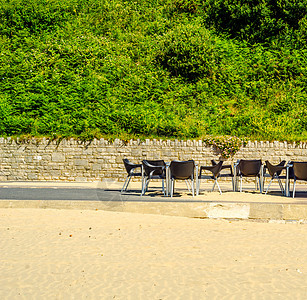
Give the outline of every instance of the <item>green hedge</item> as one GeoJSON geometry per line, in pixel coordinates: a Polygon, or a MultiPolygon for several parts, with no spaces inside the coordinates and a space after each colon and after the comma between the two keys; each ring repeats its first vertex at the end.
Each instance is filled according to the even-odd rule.
{"type": "Polygon", "coordinates": [[[25,134],[37,136],[91,138],[104,136],[125,138],[140,137],[194,138],[207,136],[230,135],[257,139],[298,141],[307,139],[307,70],[307,1],[284,1],[194,0],[139,1],[104,0],[0,0],[0,135],[4,136],[25,134]]]}

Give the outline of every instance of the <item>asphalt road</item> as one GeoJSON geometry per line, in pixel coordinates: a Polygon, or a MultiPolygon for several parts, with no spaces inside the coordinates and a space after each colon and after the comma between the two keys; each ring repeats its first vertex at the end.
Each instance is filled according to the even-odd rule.
{"type": "Polygon", "coordinates": [[[11,200],[69,200],[92,201],[117,201],[115,200],[122,201],[125,196],[125,198],[129,197],[129,200],[135,200],[141,198],[137,192],[132,192],[128,195],[121,195],[118,190],[110,190],[98,189],[88,188],[90,189],[82,188],[17,188],[9,187],[5,188],[1,187],[0,190],[0,199],[11,200]]]}
{"type": "Polygon", "coordinates": [[[140,197],[140,190],[130,190],[122,195],[118,189],[84,188],[71,188],[43,187],[45,188],[37,187],[29,187],[25,188],[19,187],[0,187],[0,200],[54,200],[83,201],[87,201],[120,202],[124,201],[139,202],[184,202],[188,201],[193,202],[199,202],[199,199],[190,199],[188,200],[183,197],[175,198],[165,197],[159,192],[140,197]]]}
{"type": "MultiPolygon", "coordinates": [[[[173,198],[163,197],[161,193],[153,193],[140,197],[140,190],[132,190],[122,195],[118,189],[87,188],[81,188],[35,187],[0,187],[0,200],[49,200],[94,201],[103,201],[107,202],[114,201],[127,201],[140,202],[144,201],[153,202],[200,202],[204,201],[196,197],[193,199],[186,199],[180,195],[173,198]]],[[[299,188],[296,194],[296,199],[307,199],[307,194],[305,187],[303,191],[299,188]]]]}

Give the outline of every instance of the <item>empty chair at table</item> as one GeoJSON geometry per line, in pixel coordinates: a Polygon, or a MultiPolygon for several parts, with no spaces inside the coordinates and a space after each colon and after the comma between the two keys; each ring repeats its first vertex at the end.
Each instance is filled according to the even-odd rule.
{"type": "Polygon", "coordinates": [[[127,172],[127,177],[122,188],[121,193],[127,190],[129,184],[132,177],[140,177],[142,176],[142,172],[141,171],[142,166],[141,164],[137,164],[130,162],[127,158],[123,159],[124,165],[127,172]],[[140,169],[139,172],[136,172],[137,169],[140,169]]]}
{"type": "Polygon", "coordinates": [[[281,175],[281,172],[286,169],[285,165],[286,161],[284,160],[279,163],[280,164],[275,165],[271,164],[268,160],[264,162],[267,170],[268,170],[268,175],[264,174],[264,177],[269,176],[271,177],[271,179],[269,183],[266,191],[265,193],[266,195],[268,191],[273,180],[277,178],[282,194],[286,193],[285,192],[285,190],[282,184],[281,179],[286,179],[286,175],[281,175]]]}
{"type": "Polygon", "coordinates": [[[198,196],[200,189],[200,183],[202,179],[213,179],[214,181],[214,183],[211,191],[213,191],[216,185],[217,185],[218,188],[221,195],[222,193],[218,181],[219,176],[222,169],[223,161],[220,161],[220,162],[212,166],[200,166],[200,169],[197,182],[197,188],[196,193],[198,196]],[[205,171],[209,172],[211,174],[204,174],[205,171]]]}
{"type": "Polygon", "coordinates": [[[164,182],[166,179],[166,165],[164,161],[165,160],[144,160],[142,161],[143,171],[143,176],[142,191],[141,195],[144,195],[148,189],[149,184],[151,179],[157,179],[162,180],[162,189],[164,196],[165,194],[164,182]]]}
{"type": "Polygon", "coordinates": [[[194,195],[194,174],[195,164],[194,160],[190,160],[188,161],[172,161],[169,168],[170,168],[170,172],[171,190],[171,197],[173,196],[174,190],[174,184],[175,180],[185,180],[188,186],[188,180],[190,180],[191,184],[190,183],[192,194],[193,197],[194,195]]]}
{"type": "Polygon", "coordinates": [[[294,177],[293,192],[293,199],[295,196],[296,181],[299,180],[307,181],[307,162],[293,162],[293,173],[294,177]]]}
{"type": "Polygon", "coordinates": [[[237,178],[240,178],[240,192],[242,192],[242,181],[243,177],[255,177],[255,184],[257,190],[257,178],[259,183],[260,192],[262,192],[262,182],[261,175],[262,161],[260,160],[245,160],[241,159],[237,165],[236,168],[237,175],[236,173],[237,178]]]}
{"type": "MultiPolygon", "coordinates": [[[[218,176],[220,178],[225,178],[230,177],[232,181],[232,190],[235,191],[234,179],[234,175],[232,165],[230,164],[224,164],[223,162],[221,170],[218,176]]],[[[212,166],[219,164],[214,160],[213,159],[211,160],[212,166]]]]}

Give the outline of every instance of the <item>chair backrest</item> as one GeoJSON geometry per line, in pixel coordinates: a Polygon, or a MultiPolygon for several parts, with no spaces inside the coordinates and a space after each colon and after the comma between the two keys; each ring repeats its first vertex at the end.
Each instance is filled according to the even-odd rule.
{"type": "Polygon", "coordinates": [[[212,174],[213,172],[214,177],[217,177],[222,169],[223,163],[223,161],[219,161],[219,163],[214,163],[216,164],[212,166],[214,167],[211,169],[212,174]]]}
{"type": "Polygon", "coordinates": [[[124,165],[126,170],[129,175],[130,173],[130,171],[135,168],[137,167],[141,167],[141,164],[135,164],[131,162],[127,159],[125,159],[127,158],[123,159],[124,165]]]}
{"type": "Polygon", "coordinates": [[[218,165],[217,164],[217,162],[216,161],[212,159],[211,162],[212,166],[218,165]]]}
{"type": "Polygon", "coordinates": [[[262,162],[261,160],[240,160],[239,164],[238,165],[238,169],[243,176],[250,177],[259,175],[260,173],[262,162]]]}
{"type": "MultiPolygon", "coordinates": [[[[288,173],[289,179],[294,179],[294,175],[293,166],[288,168],[290,169],[288,170],[289,174],[288,173]]],[[[289,161],[288,163],[289,165],[293,165],[294,162],[293,161],[289,161]]]]}
{"type": "Polygon", "coordinates": [[[270,175],[271,176],[273,177],[276,172],[277,176],[279,176],[280,175],[282,170],[281,169],[280,167],[284,167],[284,166],[286,162],[285,160],[281,161],[279,164],[275,165],[272,165],[268,160],[266,161],[265,162],[266,166],[270,175]]]}
{"type": "Polygon", "coordinates": [[[297,179],[302,180],[306,180],[307,182],[307,162],[293,162],[293,167],[294,177],[297,179]]]}
{"type": "Polygon", "coordinates": [[[187,161],[172,161],[170,165],[170,173],[171,178],[184,180],[185,179],[192,179],[194,176],[194,172],[195,164],[194,160],[191,160],[187,161]]]}
{"type": "MultiPolygon", "coordinates": [[[[164,161],[165,160],[143,160],[142,162],[145,175],[147,176],[152,172],[153,168],[150,166],[156,166],[165,167],[166,165],[164,161]]],[[[155,170],[152,175],[163,175],[164,170],[161,168],[162,169],[155,170]]]]}

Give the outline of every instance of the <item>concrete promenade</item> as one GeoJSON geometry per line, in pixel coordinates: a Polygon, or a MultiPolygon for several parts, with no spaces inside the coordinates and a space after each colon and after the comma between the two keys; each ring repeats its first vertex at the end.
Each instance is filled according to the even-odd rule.
{"type": "Polygon", "coordinates": [[[32,182],[18,182],[8,181],[0,183],[0,208],[42,208],[65,209],[87,209],[150,214],[156,214],[197,218],[215,218],[255,220],[287,222],[296,221],[307,223],[307,184],[298,184],[296,197],[282,197],[277,185],[273,185],[268,196],[254,191],[252,185],[244,184],[245,192],[239,193],[230,191],[230,184],[226,183],[221,185],[224,194],[207,191],[212,187],[211,183],[203,184],[201,194],[193,198],[186,190],[185,184],[176,184],[176,192],[173,198],[165,197],[161,194],[160,182],[152,183],[146,196],[140,197],[140,182],[132,183],[126,193],[120,194],[122,182],[111,181],[89,182],[44,182],[40,181],[32,182]]]}

